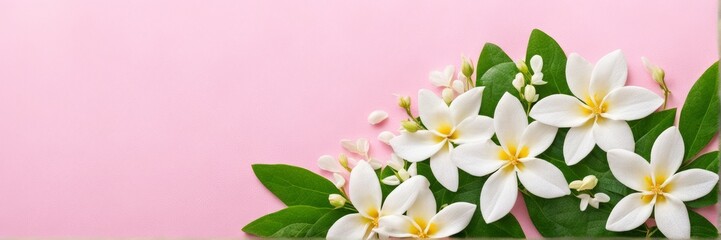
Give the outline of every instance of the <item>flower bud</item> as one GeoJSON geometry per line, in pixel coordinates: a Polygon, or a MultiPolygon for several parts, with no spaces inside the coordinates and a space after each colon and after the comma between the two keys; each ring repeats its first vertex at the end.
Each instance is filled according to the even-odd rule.
{"type": "Polygon", "coordinates": [[[470,78],[474,71],[473,64],[473,63],[470,59],[465,56],[462,56],[462,65],[461,67],[463,75],[467,77],[468,78],[470,78]]]}
{"type": "Polygon", "coordinates": [[[543,63],[542,57],[539,55],[535,55],[530,59],[531,67],[532,71],[533,69],[534,74],[543,72],[542,71],[543,63]]]}
{"type": "Polygon", "coordinates": [[[450,104],[453,100],[455,98],[455,94],[453,89],[449,88],[445,88],[442,92],[442,97],[446,104],[450,104]]]}
{"type": "Polygon", "coordinates": [[[646,57],[641,57],[642,61],[648,72],[651,73],[653,80],[657,82],[657,83],[661,85],[665,85],[665,80],[664,82],[665,74],[664,70],[649,61],[646,57]]]}
{"type": "Polygon", "coordinates": [[[347,200],[342,196],[338,194],[330,194],[328,200],[329,198],[329,203],[336,209],[340,208],[344,206],[347,200]]]}
{"type": "Polygon", "coordinates": [[[342,166],[349,171],[351,170],[351,169],[348,164],[348,159],[346,155],[344,154],[340,154],[338,158],[338,160],[341,165],[342,166]]]}
{"type": "Polygon", "coordinates": [[[525,62],[524,60],[519,60],[516,62],[516,66],[517,68],[520,72],[525,74],[528,73],[528,67],[525,62]]]}
{"type": "Polygon", "coordinates": [[[537,99],[535,87],[532,85],[527,85],[524,90],[524,97],[527,102],[535,102],[537,99]]]}
{"type": "Polygon", "coordinates": [[[513,79],[512,84],[516,90],[520,92],[522,87],[526,84],[525,83],[524,78],[522,73],[517,73],[514,80],[513,79]]]}
{"type": "Polygon", "coordinates": [[[405,109],[410,108],[411,102],[411,98],[408,96],[399,96],[398,99],[398,106],[405,109]]]}
{"type": "Polygon", "coordinates": [[[569,184],[569,188],[574,189],[578,191],[590,190],[594,188],[595,188],[596,184],[597,186],[598,180],[594,175],[588,175],[581,180],[577,180],[573,181],[569,184]]]}
{"type": "Polygon", "coordinates": [[[406,131],[413,133],[419,130],[419,126],[418,125],[415,121],[409,120],[404,120],[400,122],[402,126],[406,131]]]}
{"type": "Polygon", "coordinates": [[[460,94],[465,92],[465,81],[461,80],[454,80],[452,84],[452,86],[453,90],[460,94]]]}

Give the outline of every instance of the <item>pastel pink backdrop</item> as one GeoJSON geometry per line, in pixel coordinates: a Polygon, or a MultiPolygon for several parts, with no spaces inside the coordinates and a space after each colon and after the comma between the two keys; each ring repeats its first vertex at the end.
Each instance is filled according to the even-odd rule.
{"type": "MultiPolygon", "coordinates": [[[[692,82],[717,58],[716,1],[560,1],[374,1],[352,2],[318,1],[139,1],[0,1],[0,236],[86,236],[245,237],[240,229],[251,220],[283,207],[255,178],[250,167],[252,163],[283,163],[297,165],[318,171],[315,163],[319,155],[340,153],[339,139],[366,137],[372,140],[372,155],[386,160],[390,149],[374,140],[383,129],[395,129],[404,115],[396,107],[394,93],[416,96],[418,88],[430,88],[427,77],[429,71],[458,63],[461,53],[476,58],[484,42],[498,43],[515,59],[523,57],[528,36],[532,28],[540,28],[555,38],[568,53],[577,52],[594,61],[611,50],[623,49],[629,64],[629,84],[657,89],[642,67],[639,57],[646,56],[666,69],[672,95],[670,107],[680,106],[692,82]],[[368,126],[366,115],[377,108],[391,112],[390,120],[381,126],[368,126]]],[[[537,236],[522,205],[517,205],[513,212],[518,217],[529,237],[537,236]]],[[[714,217],[714,209],[704,209],[703,214],[714,217]]]]}

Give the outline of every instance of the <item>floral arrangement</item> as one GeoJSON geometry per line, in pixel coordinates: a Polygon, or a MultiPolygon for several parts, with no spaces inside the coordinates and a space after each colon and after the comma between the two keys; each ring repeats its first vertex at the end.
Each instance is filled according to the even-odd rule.
{"type": "MultiPolygon", "coordinates": [[[[253,169],[261,183],[289,207],[255,220],[243,228],[243,232],[264,237],[323,237],[331,239],[480,237],[524,238],[524,234],[518,222],[510,212],[520,191],[533,224],[543,237],[666,237],[671,238],[718,237],[717,228],[693,209],[717,204],[719,151],[701,153],[717,133],[719,125],[719,80],[718,63],[714,63],[693,85],[676,121],[677,109],[665,109],[669,93],[662,69],[642,59],[652,78],[659,84],[662,96],[649,89],[625,85],[628,71],[625,57],[619,49],[609,53],[594,64],[574,53],[567,55],[553,38],[539,30],[531,32],[525,59],[515,62],[498,46],[487,42],[474,66],[465,56],[456,75],[453,65],[430,74],[430,83],[442,89],[440,97],[429,90],[419,90],[416,104],[407,96],[399,96],[399,105],[409,117],[400,123],[399,134],[384,130],[377,139],[391,146],[394,152],[385,163],[368,155],[369,143],[367,139],[340,141],[343,147],[359,158],[322,156],[318,160],[318,167],[333,174],[332,181],[305,169],[286,165],[253,165],[253,169]],[[417,107],[418,116],[413,114],[412,107],[417,107]]],[[[369,123],[377,124],[389,115],[381,110],[369,115],[369,123]]]]}

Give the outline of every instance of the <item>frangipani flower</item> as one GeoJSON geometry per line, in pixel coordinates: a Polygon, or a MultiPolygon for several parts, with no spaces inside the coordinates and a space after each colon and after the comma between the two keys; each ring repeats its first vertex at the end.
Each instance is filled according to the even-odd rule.
{"type": "Polygon", "coordinates": [[[586,210],[588,205],[590,205],[594,208],[598,209],[599,207],[599,203],[605,203],[609,201],[610,201],[610,197],[607,194],[603,193],[597,193],[592,196],[594,197],[592,197],[588,194],[584,194],[577,195],[577,198],[581,199],[580,205],[580,209],[581,211],[585,211],[586,210]]]}
{"type": "Polygon", "coordinates": [[[425,177],[421,176],[414,177],[404,182],[397,187],[386,197],[385,202],[382,202],[382,194],[380,184],[374,171],[368,163],[360,161],[356,167],[352,170],[349,183],[349,197],[352,204],[360,212],[346,215],[337,220],[330,228],[326,237],[328,239],[365,239],[373,234],[372,230],[378,227],[380,220],[387,216],[400,215],[407,211],[410,206],[415,202],[416,198],[421,190],[429,188],[429,182],[425,177]]]}
{"type": "Polygon", "coordinates": [[[563,148],[565,161],[569,165],[574,165],[587,156],[596,144],[605,151],[618,148],[633,151],[635,147],[633,135],[629,126],[626,121],[640,119],[652,113],[663,103],[663,99],[647,89],[633,86],[625,86],[627,75],[627,65],[621,50],[616,50],[601,58],[595,67],[580,56],[574,53],[569,55],[566,70],[567,80],[570,90],[576,97],[560,94],[555,94],[541,99],[530,112],[530,116],[540,122],[560,128],[571,127],[565,139],[563,148]]]}
{"type": "Polygon", "coordinates": [[[716,173],[701,169],[690,169],[676,173],[682,163],[684,155],[684,143],[681,135],[676,127],[671,127],[663,132],[654,143],[651,152],[650,163],[635,153],[621,149],[615,149],[608,152],[608,160],[610,169],[615,178],[628,187],[639,192],[628,195],[620,200],[611,212],[605,228],[612,231],[628,231],[641,225],[654,213],[656,223],[660,231],[668,238],[690,238],[690,223],[688,213],[684,202],[694,200],[703,197],[715,187],[718,180],[716,173]]]}
{"type": "Polygon", "coordinates": [[[411,162],[417,162],[430,158],[430,166],[433,174],[444,187],[455,192],[458,187],[458,170],[456,166],[451,160],[450,156],[455,144],[461,145],[468,143],[488,140],[493,134],[492,119],[478,114],[480,107],[483,88],[479,87],[470,90],[457,97],[449,106],[441,99],[430,91],[422,89],[419,93],[419,115],[427,130],[419,130],[415,132],[403,132],[390,141],[392,148],[398,156],[411,162]]]}
{"type": "Polygon", "coordinates": [[[463,202],[458,202],[448,205],[439,212],[436,212],[436,201],[430,189],[426,188],[421,191],[414,204],[409,208],[406,216],[398,215],[385,217],[381,219],[379,223],[380,227],[376,229],[376,232],[393,237],[402,238],[407,238],[409,237],[422,239],[431,238],[446,238],[463,230],[469,223],[473,215],[476,208],[475,204],[463,202]]]}
{"type": "Polygon", "coordinates": [[[501,99],[496,108],[493,121],[500,146],[489,140],[481,142],[465,144],[458,147],[452,154],[452,158],[459,168],[475,176],[491,175],[485,183],[481,192],[480,207],[484,220],[488,223],[494,222],[509,213],[516,200],[518,189],[517,177],[523,186],[531,193],[542,198],[554,198],[570,194],[570,190],[562,173],[558,168],[546,161],[535,157],[547,149],[552,143],[557,132],[557,128],[546,125],[537,121],[529,124],[522,105],[518,99],[507,93],[501,99]]]}

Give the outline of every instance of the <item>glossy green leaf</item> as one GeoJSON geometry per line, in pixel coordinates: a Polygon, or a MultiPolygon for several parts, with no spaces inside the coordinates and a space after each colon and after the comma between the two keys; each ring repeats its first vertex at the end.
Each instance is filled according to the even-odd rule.
{"type": "Polygon", "coordinates": [[[284,209],[264,216],[254,221],[243,227],[242,231],[261,237],[304,237],[313,226],[320,218],[334,210],[329,208],[319,208],[307,206],[291,206],[284,209]]]}
{"type": "Polygon", "coordinates": [[[513,215],[510,214],[495,222],[490,224],[485,223],[480,213],[479,202],[481,189],[487,178],[488,177],[476,177],[459,170],[459,189],[455,192],[449,191],[439,184],[437,180],[433,177],[428,161],[418,162],[418,173],[428,178],[431,183],[430,187],[434,194],[439,209],[443,204],[451,204],[457,202],[468,202],[478,205],[472,219],[468,226],[461,232],[453,236],[456,237],[483,238],[524,238],[525,236],[520,225],[513,215]]]}
{"type": "Polygon", "coordinates": [[[559,94],[557,93],[572,95],[566,81],[565,70],[567,59],[566,55],[558,43],[548,35],[540,30],[534,29],[531,34],[529,40],[526,55],[526,63],[530,66],[530,59],[535,55],[540,55],[543,60],[543,66],[542,71],[544,75],[543,80],[549,83],[536,87],[537,92],[540,96],[540,98],[553,94],[559,94]]]}
{"type": "Polygon", "coordinates": [[[293,166],[280,164],[275,165],[253,164],[253,170],[257,177],[264,186],[281,200],[286,206],[303,205],[321,207],[331,207],[328,201],[329,194],[340,194],[340,192],[331,181],[306,169],[293,166]]]}
{"type": "Polygon", "coordinates": [[[492,43],[486,43],[481,51],[480,55],[477,62],[476,71],[476,86],[481,86],[482,84],[481,77],[491,68],[499,64],[513,61],[500,47],[492,43]]]}
{"type": "Polygon", "coordinates": [[[691,238],[704,238],[715,239],[719,236],[717,228],[703,216],[690,209],[688,209],[689,218],[691,227],[691,238]]]}
{"type": "Polygon", "coordinates": [[[648,161],[650,158],[651,149],[655,141],[662,132],[674,125],[676,109],[669,109],[659,112],[655,112],[648,116],[642,119],[628,122],[632,130],[636,144],[634,151],[648,161]]]}
{"type": "Polygon", "coordinates": [[[719,114],[721,106],[719,102],[719,79],[718,62],[716,62],[704,72],[704,74],[698,79],[689,92],[682,109],[679,121],[679,129],[682,135],[685,145],[685,159],[691,159],[705,147],[719,130],[719,114]]]}
{"type": "Polygon", "coordinates": [[[339,219],[345,215],[353,213],[349,210],[341,208],[342,209],[336,209],[328,212],[317,220],[313,225],[307,232],[305,236],[307,238],[322,238],[326,236],[328,231],[333,224],[339,219]]]}
{"type": "Polygon", "coordinates": [[[504,93],[509,92],[518,98],[518,91],[512,86],[512,81],[518,70],[513,62],[508,62],[506,63],[502,63],[492,67],[481,77],[481,82],[484,87],[480,112],[481,115],[493,117],[494,112],[497,105],[504,93]]]}
{"type": "MultiPolygon", "coordinates": [[[[719,171],[719,154],[718,150],[713,152],[707,153],[700,156],[689,164],[681,168],[680,171],[695,168],[703,169],[708,170],[715,173],[719,171]]],[[[692,201],[686,202],[687,207],[698,208],[703,207],[710,206],[718,202],[718,188],[713,188],[711,192],[705,196],[701,198],[692,201]]]]}

